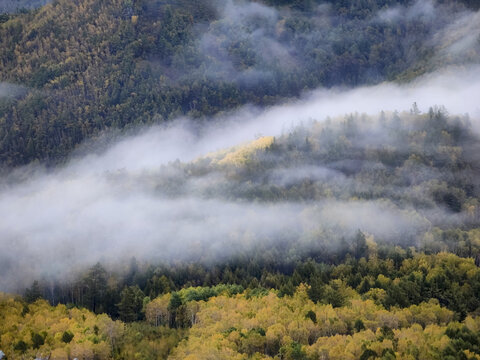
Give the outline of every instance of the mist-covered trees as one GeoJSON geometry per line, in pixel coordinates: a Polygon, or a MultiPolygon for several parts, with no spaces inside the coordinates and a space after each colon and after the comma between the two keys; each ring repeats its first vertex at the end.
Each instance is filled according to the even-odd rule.
{"type": "Polygon", "coordinates": [[[37,300],[43,297],[42,296],[42,295],[40,287],[38,281],[34,281],[31,287],[25,290],[24,297],[25,301],[29,303],[35,302],[37,300]]]}
{"type": "MultiPolygon", "coordinates": [[[[467,117],[450,117],[442,107],[425,112],[383,113],[377,118],[354,114],[340,119],[305,123],[277,137],[260,137],[252,143],[217,152],[188,163],[177,162],[163,166],[158,173],[133,179],[140,185],[145,181],[156,189],[156,193],[174,200],[183,198],[194,190],[196,195],[224,201],[252,201],[266,206],[294,201],[301,209],[295,229],[279,233],[272,239],[265,239],[260,226],[249,232],[236,231],[234,244],[241,244],[232,256],[219,262],[208,241],[197,244],[195,256],[202,256],[202,262],[150,264],[133,259],[115,272],[96,264],[71,283],[36,282],[24,295],[29,303],[41,296],[54,303],[70,303],[129,322],[145,319],[153,326],[189,327],[196,320],[185,306],[190,300],[205,301],[223,291],[212,287],[219,285],[238,286],[254,294],[261,294],[274,288],[280,297],[293,295],[301,283],[308,285],[307,295],[315,304],[329,304],[336,308],[345,306],[353,291],[387,308],[414,306],[434,298],[462,319],[478,309],[478,271],[473,259],[480,255],[478,159],[474,154],[477,140],[467,117]],[[167,294],[172,297],[167,302],[154,300],[167,294]],[[184,289],[197,286],[204,288],[184,293],[184,289]],[[369,215],[359,220],[366,208],[369,215]]],[[[254,220],[259,207],[252,207],[250,211],[254,220]]]]}
{"type": "Polygon", "coordinates": [[[138,286],[125,286],[120,294],[120,301],[117,305],[120,318],[124,321],[130,322],[140,320],[143,316],[142,312],[144,296],[143,292],[139,288],[138,286]]]}
{"type": "Polygon", "coordinates": [[[84,301],[91,310],[95,313],[101,313],[105,311],[99,304],[102,304],[107,291],[107,285],[106,272],[99,262],[96,265],[92,267],[86,275],[84,281],[85,292],[84,297],[84,301]]]}
{"type": "MultiPolygon", "coordinates": [[[[207,116],[247,103],[267,105],[286,97],[298,96],[302,91],[320,86],[355,85],[415,76],[438,65],[430,63],[437,50],[432,37],[464,13],[465,8],[457,2],[445,1],[428,10],[407,1],[401,3],[381,0],[368,2],[276,1],[245,3],[226,3],[211,1],[111,1],[83,0],[77,3],[60,0],[34,11],[7,15],[0,23],[0,81],[18,84],[24,89],[15,95],[0,99],[0,164],[15,166],[35,161],[58,162],[65,158],[76,145],[106,129],[112,128],[129,129],[142,124],[154,124],[185,114],[195,117],[207,116]]],[[[437,61],[441,63],[455,62],[466,63],[478,60],[479,48],[475,44],[464,56],[454,57],[436,56],[437,61]]]]}
{"type": "MultiPolygon", "coordinates": [[[[255,141],[207,155],[187,163],[176,161],[149,173],[139,173],[127,179],[130,185],[155,189],[149,195],[175,202],[192,196],[238,207],[248,220],[235,227],[230,214],[210,222],[208,210],[199,222],[227,229],[220,240],[195,230],[180,235],[180,227],[171,226],[179,240],[195,237],[194,260],[178,261],[167,256],[160,262],[133,259],[116,264],[96,264],[67,279],[38,278],[25,291],[23,298],[0,294],[0,358],[95,359],[250,359],[343,359],[480,358],[480,234],[478,137],[472,129],[468,116],[451,116],[440,106],[423,113],[415,102],[409,113],[382,113],[377,118],[355,113],[339,119],[314,119],[276,136],[259,136],[255,141]],[[284,231],[265,231],[261,219],[274,219],[270,225],[284,231]],[[286,212],[284,204],[293,204],[294,211],[286,212]],[[225,239],[234,250],[225,251],[225,239]]],[[[15,166],[36,161],[60,162],[81,141],[110,128],[131,129],[143,124],[159,123],[183,114],[201,118],[247,103],[266,105],[319,86],[371,84],[386,79],[408,79],[442,63],[468,63],[478,59],[479,49],[477,42],[458,57],[432,56],[447,47],[436,32],[469,14],[459,2],[440,1],[427,8],[410,1],[358,1],[270,0],[250,2],[134,1],[58,0],[41,9],[0,16],[0,164],[15,166]]],[[[121,172],[108,175],[109,180],[132,175],[121,172]]]]}

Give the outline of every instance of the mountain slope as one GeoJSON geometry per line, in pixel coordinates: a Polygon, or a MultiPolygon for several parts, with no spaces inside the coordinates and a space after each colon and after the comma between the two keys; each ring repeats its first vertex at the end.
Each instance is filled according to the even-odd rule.
{"type": "Polygon", "coordinates": [[[64,159],[77,144],[103,130],[111,128],[126,128],[146,123],[158,123],[183,114],[198,117],[206,116],[247,103],[265,105],[319,86],[356,85],[398,78],[410,78],[449,61],[470,62],[478,58],[478,44],[469,49],[469,56],[459,56],[452,60],[442,56],[434,62],[430,62],[439,44],[431,41],[439,31],[470,14],[460,5],[452,3],[426,8],[407,1],[403,7],[397,3],[377,0],[374,7],[366,7],[356,2],[347,7],[339,3],[305,2],[268,2],[270,6],[258,2],[174,1],[115,1],[83,0],[76,2],[58,0],[28,13],[9,15],[0,22],[0,81],[21,85],[25,90],[16,97],[0,97],[0,164],[14,166],[38,160],[55,163],[64,159]]]}

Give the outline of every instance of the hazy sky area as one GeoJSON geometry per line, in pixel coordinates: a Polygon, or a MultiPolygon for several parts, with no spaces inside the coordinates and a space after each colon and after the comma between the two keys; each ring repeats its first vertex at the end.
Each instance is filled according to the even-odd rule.
{"type": "MultiPolygon", "coordinates": [[[[200,182],[189,182],[186,195],[179,198],[170,198],[155,188],[155,176],[164,164],[178,160],[187,162],[211,152],[255,139],[259,134],[277,136],[288,131],[296,125],[314,119],[319,121],[355,112],[376,115],[381,111],[408,111],[415,101],[423,113],[431,106],[444,105],[451,114],[469,114],[475,128],[480,118],[480,66],[465,68],[450,68],[421,78],[409,84],[397,85],[389,83],[354,89],[319,90],[305,95],[302,100],[264,109],[245,107],[215,122],[215,126],[199,129],[190,125],[189,119],[180,119],[167,126],[144,129],[137,135],[124,137],[103,151],[74,158],[66,166],[49,172],[36,168],[19,169],[3,182],[0,195],[0,291],[15,291],[29,285],[34,278],[61,278],[98,261],[119,263],[135,255],[138,259],[153,261],[179,259],[206,260],[227,257],[238,249],[252,248],[257,241],[298,240],[308,243],[308,234],[340,226],[354,233],[358,228],[379,237],[387,238],[408,228],[413,232],[429,227],[423,220],[409,217],[406,212],[385,203],[359,201],[353,206],[342,201],[333,201],[308,204],[285,202],[268,204],[231,201],[199,195],[200,182]],[[25,178],[29,179],[16,182],[11,179],[25,178]]],[[[308,169],[316,176],[324,176],[316,169],[308,169]]]]}

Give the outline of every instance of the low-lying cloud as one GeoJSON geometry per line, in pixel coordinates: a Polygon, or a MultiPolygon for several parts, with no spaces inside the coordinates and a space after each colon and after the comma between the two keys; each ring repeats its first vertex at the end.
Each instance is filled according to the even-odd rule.
{"type": "MultiPolygon", "coordinates": [[[[341,228],[344,236],[352,236],[359,228],[385,241],[393,241],[400,237],[411,239],[431,226],[430,222],[407,208],[403,209],[392,204],[379,201],[358,201],[354,203],[338,199],[311,201],[250,202],[225,196],[209,196],[204,190],[207,186],[220,188],[230,181],[227,175],[213,173],[197,177],[183,184],[172,183],[167,186],[183,186],[181,194],[171,197],[166,184],[157,180],[170,174],[175,178],[175,160],[189,162],[217,150],[250,141],[260,134],[277,136],[304,122],[314,119],[319,121],[355,112],[378,116],[381,111],[408,110],[415,101],[425,113],[431,105],[444,105],[451,114],[469,114],[475,128],[480,117],[480,107],[476,95],[480,93],[480,72],[478,66],[465,69],[448,69],[422,78],[410,84],[399,85],[388,83],[356,89],[319,90],[306,95],[303,100],[266,109],[246,107],[199,129],[187,119],[181,119],[167,126],[144,129],[137,135],[119,139],[102,151],[75,157],[65,167],[49,171],[38,169],[25,180],[25,173],[19,170],[4,179],[0,196],[0,290],[17,291],[39,277],[60,279],[98,261],[117,263],[134,256],[141,260],[156,261],[188,260],[209,261],[225,259],[239,251],[252,249],[259,245],[280,242],[306,242],[308,246],[323,241],[323,245],[335,247],[335,237],[322,237],[317,234],[333,234],[341,228]]],[[[339,176],[334,170],[315,167],[303,167],[272,172],[269,181],[287,186],[306,177],[320,182],[331,176],[339,176]]]]}

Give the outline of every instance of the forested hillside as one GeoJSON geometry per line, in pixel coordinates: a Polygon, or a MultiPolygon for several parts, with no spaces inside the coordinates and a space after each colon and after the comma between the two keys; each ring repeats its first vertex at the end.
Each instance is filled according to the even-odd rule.
{"type": "Polygon", "coordinates": [[[52,164],[62,161],[78,143],[108,128],[127,128],[141,124],[157,124],[184,114],[194,117],[211,115],[248,103],[267,105],[286,98],[299,96],[303,91],[321,86],[353,86],[397,79],[409,79],[441,65],[470,63],[478,60],[479,44],[471,41],[455,46],[461,37],[468,36],[457,28],[464,23],[478,21],[460,2],[427,3],[408,1],[333,2],[309,1],[225,2],[210,0],[195,2],[180,0],[163,1],[131,0],[114,1],[84,0],[79,1],[57,0],[37,10],[2,15],[0,23],[0,80],[3,84],[0,100],[0,161],[2,165],[15,166],[38,160],[52,164]],[[11,83],[21,87],[15,94],[9,90],[11,83]]]}
{"type": "MultiPolygon", "coordinates": [[[[297,263],[310,259],[333,266],[353,259],[368,258],[370,251],[379,252],[381,258],[398,257],[394,263],[400,267],[401,261],[419,251],[429,254],[447,251],[462,257],[474,258],[480,253],[479,214],[480,188],[477,157],[478,137],[473,133],[469,119],[465,117],[449,117],[443,109],[432,109],[423,115],[414,107],[411,112],[382,114],[375,118],[353,115],[325,122],[313,122],[296,127],[279,137],[263,137],[251,143],[209,154],[188,163],[175,162],[162,167],[155,172],[129,175],[122,171],[109,175],[110,184],[126,183],[142,189],[151,188],[157,200],[181,203],[187,198],[189,206],[197,206],[193,198],[205,199],[202,213],[184,211],[182,220],[204,232],[199,224],[219,216],[207,208],[209,200],[234,216],[250,212],[245,222],[229,225],[226,233],[209,230],[208,241],[191,240],[190,232],[179,227],[172,234],[178,242],[190,244],[194,249],[186,247],[175,257],[188,262],[195,258],[199,267],[186,268],[172,260],[168,267],[151,268],[141,260],[142,272],[136,260],[124,267],[125,285],[138,284],[145,295],[152,296],[187,285],[211,286],[220,283],[235,283],[246,288],[264,278],[270,278],[269,287],[279,289],[293,285],[283,277],[275,277],[274,273],[293,274],[297,263]],[[267,214],[274,214],[287,223],[269,225],[266,219],[267,214]],[[232,201],[240,207],[237,213],[220,201],[232,201]],[[242,273],[222,274],[230,267],[236,268],[237,261],[242,273]],[[178,278],[169,268],[187,272],[178,278]],[[218,264],[220,268],[209,269],[203,264],[218,264]],[[229,251],[220,245],[225,243],[234,248],[229,251]],[[270,227],[288,230],[275,233],[270,227]],[[266,206],[266,216],[260,204],[266,206]],[[256,225],[255,217],[262,221],[256,225]]],[[[92,303],[91,296],[79,295],[92,286],[79,281],[76,290],[46,288],[41,292],[52,301],[71,302],[116,315],[113,299],[110,304],[92,303]]],[[[175,249],[162,242],[165,256],[158,255],[168,264],[175,249]]],[[[99,266],[86,279],[107,276],[99,266]]],[[[375,280],[362,277],[354,280],[370,288],[375,280]]],[[[122,284],[112,296],[118,297],[122,284]]],[[[358,271],[354,271],[348,276],[358,276],[358,271]]]]}
{"type": "Polygon", "coordinates": [[[480,91],[480,2],[471,0],[226,0],[0,0],[0,360],[261,359],[289,360],[352,359],[480,359],[480,111],[477,98],[480,91]]]}
{"type": "MultiPolygon", "coordinates": [[[[15,302],[7,297],[3,299],[18,311],[3,310],[5,327],[0,342],[0,349],[13,358],[23,353],[59,359],[76,356],[125,359],[134,356],[146,359],[167,358],[179,359],[192,358],[244,359],[251,358],[303,359],[394,359],[473,359],[480,355],[478,313],[480,306],[480,234],[478,230],[479,172],[477,153],[478,139],[468,117],[450,116],[441,108],[433,108],[423,115],[415,104],[408,113],[380,113],[378,117],[352,115],[324,122],[312,121],[293,128],[278,137],[261,137],[250,143],[208,154],[189,163],[173,162],[152,173],[135,175],[130,179],[122,172],[109,175],[113,184],[120,181],[142,188],[151,187],[160,199],[167,197],[179,202],[189,196],[266,204],[294,202],[300,215],[286,233],[268,239],[268,226],[233,230],[218,246],[213,229],[209,241],[193,244],[193,253],[185,248],[182,262],[170,257],[168,247],[161,247],[167,255],[160,264],[133,259],[119,266],[110,267],[98,263],[73,280],[40,278],[15,302]],[[39,310],[47,306],[40,297],[58,305],[48,318],[59,316],[70,318],[83,308],[89,309],[92,324],[66,324],[62,328],[34,325],[39,310]],[[111,321],[102,312],[114,319],[115,333],[105,332],[99,323],[111,321]],[[26,324],[20,328],[8,324],[26,324]],[[234,247],[229,253],[224,246],[234,247]]],[[[250,219],[263,216],[258,208],[248,208],[250,219]]],[[[175,242],[186,242],[184,230],[177,229],[175,242]]],[[[194,220],[185,216],[183,226],[194,220]]]]}

